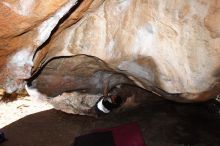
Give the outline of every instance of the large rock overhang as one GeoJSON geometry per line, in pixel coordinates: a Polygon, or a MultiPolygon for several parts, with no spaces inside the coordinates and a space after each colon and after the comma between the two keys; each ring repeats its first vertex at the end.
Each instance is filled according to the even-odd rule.
{"type": "Polygon", "coordinates": [[[28,1],[22,0],[14,2],[7,0],[0,1],[0,69],[0,86],[10,93],[15,91],[24,87],[26,81],[51,59],[61,56],[74,56],[79,54],[83,54],[95,57],[105,62],[113,70],[124,74],[138,86],[156,92],[160,92],[160,89],[173,94],[178,93],[178,97],[167,96],[168,99],[183,102],[203,101],[217,96],[220,92],[219,76],[220,62],[219,63],[220,51],[220,32],[219,28],[220,22],[220,2],[213,0],[208,1],[204,0],[185,1],[165,0],[148,0],[144,1],[134,0],[72,0],[37,1],[33,0],[28,1]]]}

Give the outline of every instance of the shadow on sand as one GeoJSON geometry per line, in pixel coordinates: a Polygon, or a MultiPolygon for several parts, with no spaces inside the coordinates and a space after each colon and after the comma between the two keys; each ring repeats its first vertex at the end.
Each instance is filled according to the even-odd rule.
{"type": "Polygon", "coordinates": [[[146,104],[143,106],[136,109],[115,115],[110,115],[99,118],[94,118],[86,116],[70,115],[54,110],[43,111],[23,118],[1,129],[5,133],[7,140],[0,145],[5,146],[70,146],[74,141],[74,137],[81,135],[97,128],[104,128],[116,126],[122,124],[136,121],[140,127],[147,146],[220,146],[220,121],[219,104],[214,101],[206,102],[208,103],[192,104],[179,104],[168,101],[161,101],[156,103],[146,104]]]}

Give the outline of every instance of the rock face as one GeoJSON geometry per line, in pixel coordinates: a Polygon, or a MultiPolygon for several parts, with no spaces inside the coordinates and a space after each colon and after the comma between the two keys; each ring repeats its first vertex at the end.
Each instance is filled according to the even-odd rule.
{"type": "Polygon", "coordinates": [[[1,67],[0,78],[1,86],[7,90],[7,92],[11,92],[15,91],[19,88],[22,88],[23,80],[29,78],[31,75],[31,69],[34,63],[33,61],[36,50],[40,49],[44,44],[57,29],[59,24],[60,27],[68,27],[70,22],[73,23],[80,19],[84,12],[91,4],[92,0],[83,1],[71,0],[50,0],[46,2],[33,0],[27,1],[23,0],[15,1],[8,0],[4,0],[0,2],[0,51],[1,58],[0,69],[1,67]],[[68,16],[70,13],[73,15],[65,25],[60,26],[59,23],[61,23],[63,18],[68,16]]]}
{"type": "MultiPolygon", "coordinates": [[[[168,99],[182,102],[203,101],[214,97],[220,93],[220,63],[219,59],[220,55],[220,0],[188,0],[184,1],[178,0],[73,0],[59,0],[39,1],[31,0],[27,1],[23,0],[16,1],[4,0],[0,2],[0,75],[1,86],[11,93],[24,86],[24,80],[29,78],[33,75],[38,74],[39,68],[45,65],[49,60],[55,57],[64,56],[72,56],[80,54],[90,55],[96,57],[105,62],[115,72],[119,72],[125,75],[137,85],[143,88],[157,92],[164,93],[162,89],[168,93],[178,93],[179,97],[167,95],[168,99]]],[[[85,74],[82,78],[91,78],[85,74]]],[[[103,71],[106,67],[101,68],[103,71]]]]}

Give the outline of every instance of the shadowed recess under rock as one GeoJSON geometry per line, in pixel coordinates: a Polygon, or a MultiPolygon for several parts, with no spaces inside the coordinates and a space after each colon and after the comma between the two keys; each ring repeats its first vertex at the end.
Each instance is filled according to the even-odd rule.
{"type": "Polygon", "coordinates": [[[113,68],[109,66],[103,61],[97,58],[92,56],[82,55],[77,55],[70,57],[61,57],[53,59],[43,66],[39,72],[33,76],[33,78],[29,80],[27,90],[31,96],[36,96],[33,91],[34,90],[39,93],[40,98],[44,97],[57,108],[69,113],[86,114],[93,115],[96,113],[94,108],[96,103],[101,96],[114,95],[122,98],[123,105],[114,111],[120,111],[138,106],[138,105],[143,104],[147,101],[152,100],[156,100],[161,99],[158,95],[137,86],[133,79],[135,78],[130,78],[121,71],[113,68]]]}
{"type": "Polygon", "coordinates": [[[71,57],[59,57],[52,60],[47,63],[37,75],[31,79],[30,84],[30,88],[37,88],[39,92],[45,94],[49,97],[54,97],[60,95],[64,92],[71,92],[75,91],[92,94],[102,94],[106,90],[108,90],[120,84],[130,84],[134,85],[133,81],[131,80],[125,75],[116,71],[108,66],[105,62],[95,57],[84,55],[79,55],[71,57]]]}
{"type": "Polygon", "coordinates": [[[50,60],[28,81],[28,85],[27,89],[28,93],[32,96],[37,96],[47,100],[54,105],[55,108],[69,113],[80,114],[92,115],[96,115],[95,107],[97,103],[101,96],[106,96],[111,95],[116,96],[122,98],[122,102],[121,106],[114,111],[118,112],[124,110],[138,106],[150,100],[156,100],[161,99],[160,96],[161,96],[174,101],[190,102],[190,100],[185,100],[180,96],[184,94],[170,94],[158,88],[151,83],[145,79],[143,88],[140,87],[140,79],[137,79],[133,76],[128,74],[128,73],[113,67],[106,63],[102,60],[96,57],[82,54],[76,56],[66,57],[58,57],[50,60]]]}

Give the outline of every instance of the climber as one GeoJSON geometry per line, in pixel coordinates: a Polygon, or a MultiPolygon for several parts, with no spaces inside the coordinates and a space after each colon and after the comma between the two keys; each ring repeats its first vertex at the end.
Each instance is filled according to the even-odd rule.
{"type": "Polygon", "coordinates": [[[97,103],[96,106],[97,112],[100,112],[106,114],[110,113],[113,109],[120,107],[120,106],[122,103],[122,98],[120,96],[112,95],[107,95],[109,96],[104,96],[100,97],[100,98],[97,103]]]}
{"type": "Polygon", "coordinates": [[[118,93],[115,93],[111,92],[119,87],[117,86],[115,86],[110,89],[109,85],[110,79],[106,79],[108,80],[105,80],[103,86],[104,84],[104,87],[103,96],[97,101],[95,109],[96,109],[96,112],[101,113],[107,114],[111,112],[112,110],[121,106],[122,102],[122,98],[118,95],[116,94],[118,93]]]}

